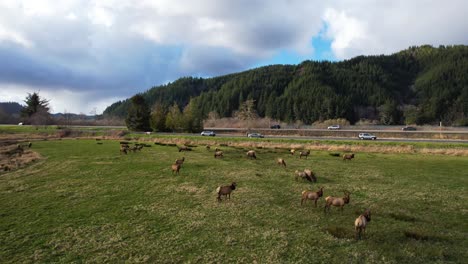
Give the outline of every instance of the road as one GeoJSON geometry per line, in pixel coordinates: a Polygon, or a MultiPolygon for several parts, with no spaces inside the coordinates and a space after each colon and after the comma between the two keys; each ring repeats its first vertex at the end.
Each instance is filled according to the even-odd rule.
{"type": "MultiPolygon", "coordinates": [[[[264,138],[260,138],[250,139],[253,140],[278,139],[286,139],[309,140],[314,140],[323,141],[327,140],[348,141],[361,141],[357,138],[329,137],[320,137],[298,136],[277,136],[269,135],[264,138]]],[[[421,142],[456,143],[463,143],[468,144],[468,140],[458,140],[436,139],[415,139],[393,138],[379,138],[374,142],[421,142]]],[[[223,137],[244,138],[248,139],[246,136],[237,134],[216,134],[216,137],[223,137]]],[[[202,137],[197,132],[196,134],[184,133],[159,133],[157,134],[177,135],[194,136],[198,136],[202,137]]],[[[204,137],[202,138],[210,138],[208,137],[204,137]]],[[[368,141],[373,141],[371,140],[365,140],[368,141]]]]}

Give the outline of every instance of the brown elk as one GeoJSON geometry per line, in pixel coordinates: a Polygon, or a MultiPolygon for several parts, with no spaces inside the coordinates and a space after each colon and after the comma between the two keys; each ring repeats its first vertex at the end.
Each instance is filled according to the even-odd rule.
{"type": "Polygon", "coordinates": [[[306,179],[307,180],[311,182],[312,182],[312,178],[304,171],[302,171],[296,170],[295,173],[296,176],[295,177],[296,182],[298,178],[306,179]]]}
{"type": "Polygon", "coordinates": [[[370,209],[366,209],[366,211],[358,217],[355,221],[356,239],[361,239],[361,234],[363,234],[365,233],[365,229],[369,221],[370,223],[371,219],[371,214],[370,209]]]}
{"type": "Polygon", "coordinates": [[[120,147],[120,154],[127,154],[129,150],[129,145],[125,144],[121,144],[120,147]]]}
{"type": "Polygon", "coordinates": [[[221,201],[221,197],[222,195],[230,199],[230,195],[232,191],[236,189],[236,184],[234,181],[231,185],[223,186],[219,186],[216,190],[216,192],[218,195],[217,199],[219,203],[221,201]]]}
{"type": "Polygon", "coordinates": [[[176,159],[175,164],[183,165],[182,164],[184,163],[185,159],[185,157],[181,158],[183,159],[176,159]]]}
{"type": "Polygon", "coordinates": [[[280,165],[281,165],[285,167],[286,167],[286,163],[284,159],[280,158],[277,159],[277,164],[280,165]]]}
{"type": "Polygon", "coordinates": [[[310,150],[306,150],[308,151],[300,151],[300,153],[299,157],[302,158],[302,156],[305,156],[306,158],[307,159],[310,153],[310,150]]]}
{"type": "Polygon", "coordinates": [[[340,207],[341,211],[343,211],[343,209],[344,205],[349,203],[350,201],[350,193],[346,191],[344,191],[345,197],[334,197],[330,196],[326,197],[326,204],[324,208],[324,210],[325,212],[330,211],[330,206],[340,207]]]}
{"type": "Polygon", "coordinates": [[[305,169],[304,172],[313,182],[317,182],[317,179],[315,175],[311,170],[307,169],[305,169]]]}
{"type": "Polygon", "coordinates": [[[302,205],[304,201],[310,200],[314,200],[315,202],[315,207],[317,207],[317,202],[319,198],[323,196],[323,187],[321,187],[318,191],[314,192],[309,190],[304,190],[302,193],[301,205],[302,205]]]}
{"type": "Polygon", "coordinates": [[[178,145],[178,150],[179,152],[186,151],[190,151],[193,150],[189,147],[185,146],[181,146],[179,147],[178,145]]]}
{"type": "Polygon", "coordinates": [[[294,155],[296,150],[295,149],[291,149],[290,152],[291,155],[294,155]]]}
{"type": "Polygon", "coordinates": [[[214,157],[217,158],[219,157],[220,158],[224,157],[223,156],[223,152],[221,151],[217,151],[214,153],[214,157]]]}
{"type": "Polygon", "coordinates": [[[354,158],[354,154],[343,154],[343,160],[352,160],[354,158]]]}
{"type": "Polygon", "coordinates": [[[246,153],[247,157],[251,158],[256,159],[256,154],[254,150],[251,150],[246,153]]]}
{"type": "Polygon", "coordinates": [[[181,164],[172,164],[171,167],[173,176],[176,172],[177,175],[179,175],[179,171],[181,167],[181,164]]]}

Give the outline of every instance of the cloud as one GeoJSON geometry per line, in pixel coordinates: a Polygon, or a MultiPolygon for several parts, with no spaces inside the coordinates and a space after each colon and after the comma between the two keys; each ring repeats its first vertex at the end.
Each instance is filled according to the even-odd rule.
{"type": "Polygon", "coordinates": [[[180,77],[192,75],[206,77],[241,71],[268,61],[277,61],[275,57],[294,55],[296,60],[313,58],[315,53],[311,39],[321,37],[330,42],[334,58],[345,59],[357,55],[391,53],[412,45],[429,44],[466,44],[468,40],[468,24],[463,11],[468,9],[466,1],[458,0],[437,1],[421,0],[410,1],[332,0],[277,0],[273,1],[255,0],[201,0],[197,1],[175,0],[107,0],[93,1],[71,0],[58,1],[50,0],[20,0],[14,1],[0,0],[0,90],[7,87],[21,99],[26,95],[24,89],[15,90],[10,87],[20,87],[46,92],[57,99],[51,101],[56,112],[68,105],[81,106],[87,110],[87,102],[97,104],[119,98],[125,98],[154,86],[172,81],[180,77]],[[73,101],[68,103],[57,102],[68,98],[73,101]],[[86,103],[74,103],[80,100],[86,103]]]}
{"type": "Polygon", "coordinates": [[[332,49],[338,59],[346,59],[357,55],[388,54],[416,45],[430,44],[434,46],[452,44],[468,44],[468,23],[462,10],[468,10],[468,2],[463,0],[436,1],[422,0],[414,0],[410,1],[402,0],[386,1],[356,0],[340,1],[334,0],[324,13],[323,18],[327,26],[326,36],[332,40],[332,49]]]}

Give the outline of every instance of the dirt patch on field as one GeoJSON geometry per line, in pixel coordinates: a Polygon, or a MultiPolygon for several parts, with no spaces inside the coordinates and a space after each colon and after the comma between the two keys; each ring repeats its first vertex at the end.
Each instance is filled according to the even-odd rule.
{"type": "Polygon", "coordinates": [[[27,165],[31,163],[35,162],[41,158],[39,154],[31,150],[29,144],[20,143],[13,141],[9,141],[7,142],[5,141],[0,144],[0,173],[4,173],[18,169],[27,165]]]}

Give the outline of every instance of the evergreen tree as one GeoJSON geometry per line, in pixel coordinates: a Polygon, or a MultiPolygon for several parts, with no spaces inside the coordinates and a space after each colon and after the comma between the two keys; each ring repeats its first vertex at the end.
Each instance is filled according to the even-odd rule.
{"type": "Polygon", "coordinates": [[[197,100],[191,99],[188,105],[184,108],[183,115],[183,126],[185,131],[190,132],[199,132],[204,129],[203,128],[203,119],[200,111],[199,110],[198,104],[197,100]]]}
{"type": "Polygon", "coordinates": [[[49,100],[41,98],[38,93],[35,92],[31,94],[29,93],[25,100],[26,106],[21,109],[21,117],[23,117],[27,123],[30,123],[34,125],[46,125],[50,119],[49,106],[49,100]]]}
{"type": "Polygon", "coordinates": [[[134,131],[150,131],[149,118],[150,120],[150,113],[149,108],[145,100],[142,95],[136,95],[131,98],[131,104],[129,108],[126,120],[126,124],[128,129],[134,131]]]}
{"type": "Polygon", "coordinates": [[[158,103],[154,105],[153,104],[150,120],[150,125],[152,129],[156,132],[167,131],[166,124],[166,118],[167,110],[164,108],[162,104],[158,103]]]}

